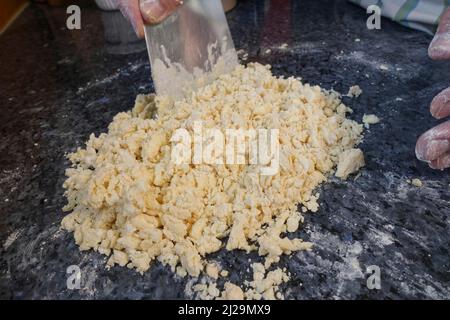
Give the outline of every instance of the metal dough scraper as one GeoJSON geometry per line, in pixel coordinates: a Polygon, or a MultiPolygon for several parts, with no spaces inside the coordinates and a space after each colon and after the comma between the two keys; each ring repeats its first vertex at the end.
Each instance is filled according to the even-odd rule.
{"type": "Polygon", "coordinates": [[[179,100],[198,88],[209,83],[222,74],[231,72],[239,63],[222,5],[221,0],[185,0],[183,4],[170,16],[158,25],[148,25],[144,26],[146,40],[151,66],[152,77],[157,95],[169,96],[175,100],[179,100]]]}

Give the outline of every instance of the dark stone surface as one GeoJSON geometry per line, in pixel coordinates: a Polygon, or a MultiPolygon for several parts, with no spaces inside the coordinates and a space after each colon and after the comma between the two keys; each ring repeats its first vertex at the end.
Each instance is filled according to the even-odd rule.
{"type": "MultiPolygon", "coordinates": [[[[450,232],[450,173],[431,170],[414,157],[415,141],[422,132],[439,122],[429,115],[428,106],[433,96],[450,84],[450,62],[430,62],[426,50],[431,36],[407,29],[383,19],[381,30],[369,31],[365,26],[366,15],[363,10],[344,1],[256,1],[242,1],[228,16],[236,47],[249,53],[249,60],[272,64],[275,75],[301,76],[305,81],[345,93],[352,84],[359,84],[364,92],[358,99],[344,99],[355,111],[350,117],[359,121],[364,113],[376,113],[383,121],[369,129],[361,146],[365,153],[367,165],[357,180],[341,181],[334,178],[322,186],[319,213],[306,215],[305,227],[296,234],[315,243],[314,250],[283,257],[280,264],[287,267],[292,274],[292,280],[282,288],[290,299],[374,298],[379,299],[415,298],[450,298],[450,232]],[[368,290],[366,268],[371,265],[379,266],[381,271],[381,290],[368,290]],[[412,187],[405,180],[418,177],[425,183],[422,188],[412,187]],[[289,43],[287,50],[277,48],[283,43],[289,43]]],[[[118,13],[103,13],[92,7],[82,9],[82,31],[65,30],[65,10],[31,6],[0,39],[0,128],[2,137],[0,145],[0,251],[0,298],[28,299],[97,298],[183,298],[186,281],[178,279],[166,268],[157,263],[144,276],[122,267],[104,270],[105,257],[93,252],[79,252],[71,235],[58,229],[62,216],[64,171],[68,164],[63,155],[82,145],[91,132],[103,133],[114,115],[131,107],[136,94],[152,91],[145,44],[133,38],[132,32],[118,13]],[[66,267],[78,264],[82,271],[82,289],[68,291],[66,267]]],[[[230,269],[232,282],[250,277],[248,257],[244,253],[222,251],[212,255],[230,269]]]]}

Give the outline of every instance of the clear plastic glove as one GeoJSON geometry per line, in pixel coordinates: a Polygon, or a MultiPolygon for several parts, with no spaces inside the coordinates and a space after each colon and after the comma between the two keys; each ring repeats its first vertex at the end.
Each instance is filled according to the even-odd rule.
{"type": "Polygon", "coordinates": [[[157,24],[161,22],[176,10],[175,9],[183,3],[182,0],[118,0],[118,6],[122,13],[131,23],[138,37],[143,39],[144,35],[144,30],[143,28],[144,24],[157,24]]]}
{"type": "MultiPolygon", "coordinates": [[[[419,137],[416,146],[416,155],[419,160],[426,161],[431,168],[443,170],[450,167],[450,120],[427,131],[419,137]]],[[[446,10],[441,19],[437,32],[430,45],[429,50],[429,56],[435,60],[450,60],[450,9],[446,10]]],[[[441,119],[450,116],[450,88],[447,88],[436,96],[431,102],[430,111],[434,118],[441,119]]]]}

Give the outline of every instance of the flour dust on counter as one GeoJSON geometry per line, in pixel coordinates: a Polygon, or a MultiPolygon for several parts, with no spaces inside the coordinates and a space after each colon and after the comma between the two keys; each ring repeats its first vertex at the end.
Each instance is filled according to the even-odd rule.
{"type": "MultiPolygon", "coordinates": [[[[97,136],[92,134],[84,147],[69,155],[72,166],[66,170],[65,192],[68,202],[63,210],[71,212],[62,219],[62,227],[73,233],[80,250],[94,250],[109,257],[107,266],[119,265],[145,272],[157,261],[167,266],[180,277],[192,277],[186,288],[194,297],[205,299],[284,299],[280,286],[290,280],[288,271],[277,267],[280,257],[300,250],[312,250],[314,244],[287,235],[298,230],[304,222],[303,213],[317,211],[319,194],[315,189],[337,170],[336,175],[344,179],[364,166],[363,152],[355,147],[362,139],[363,126],[345,116],[352,110],[341,102],[339,93],[306,84],[293,77],[286,78],[273,76],[269,66],[252,63],[245,67],[240,65],[230,74],[221,75],[218,79],[181,100],[174,102],[166,97],[138,96],[132,111],[117,114],[109,125],[108,131],[97,136]],[[277,149],[268,162],[277,160],[277,170],[269,174],[260,173],[267,163],[251,163],[251,141],[244,140],[243,163],[194,161],[190,154],[188,163],[174,162],[173,151],[180,143],[190,147],[195,143],[177,140],[173,136],[181,130],[198,142],[195,125],[200,122],[207,130],[277,130],[277,149]],[[227,278],[228,272],[216,262],[208,260],[208,255],[223,249],[256,252],[264,260],[252,263],[252,281],[242,279],[237,283],[227,278]]],[[[204,152],[210,147],[210,137],[199,137],[204,152]]],[[[217,160],[223,152],[216,150],[217,160]]],[[[231,150],[239,147],[235,144],[231,150]]]]}

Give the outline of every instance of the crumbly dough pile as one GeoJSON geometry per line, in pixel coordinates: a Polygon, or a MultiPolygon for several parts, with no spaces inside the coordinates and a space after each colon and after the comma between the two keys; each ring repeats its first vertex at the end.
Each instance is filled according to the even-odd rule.
{"type": "MultiPolygon", "coordinates": [[[[75,240],[82,250],[92,249],[109,256],[108,265],[128,266],[144,273],[156,259],[169,266],[180,275],[199,276],[205,269],[207,255],[222,249],[258,250],[259,255],[266,256],[265,265],[253,268],[260,282],[250,283],[253,295],[271,297],[275,294],[272,287],[286,280],[286,276],[278,272],[261,278],[262,269],[278,261],[281,255],[311,248],[311,243],[285,237],[285,232],[295,232],[304,218],[297,210],[297,204],[302,205],[302,212],[318,210],[317,195],[312,192],[319,185],[340,161],[346,162],[345,175],[352,171],[351,164],[342,155],[348,154],[359,159],[363,154],[352,149],[361,140],[362,126],[344,116],[351,110],[342,104],[337,93],[323,91],[320,87],[303,84],[296,78],[276,78],[271,74],[269,66],[250,64],[246,67],[239,66],[230,74],[222,76],[211,84],[202,88],[187,99],[172,103],[166,97],[138,96],[133,111],[116,115],[107,132],[96,137],[92,134],[85,148],[68,155],[73,166],[66,171],[67,179],[64,184],[68,201],[63,210],[72,212],[62,220],[62,227],[74,233],[75,240]],[[207,128],[279,129],[280,153],[280,167],[277,175],[261,176],[258,165],[241,165],[175,164],[171,159],[171,137],[175,129],[184,128],[193,133],[193,122],[200,119],[207,128]],[[157,118],[152,117],[153,108],[157,108],[157,118]]],[[[242,295],[233,285],[229,283],[222,297],[242,295]]],[[[207,272],[217,274],[212,266],[207,272]]]]}

